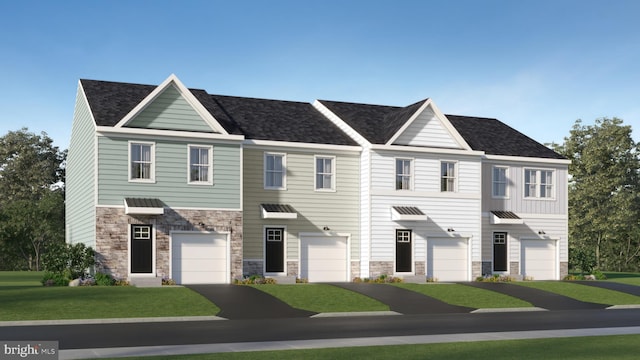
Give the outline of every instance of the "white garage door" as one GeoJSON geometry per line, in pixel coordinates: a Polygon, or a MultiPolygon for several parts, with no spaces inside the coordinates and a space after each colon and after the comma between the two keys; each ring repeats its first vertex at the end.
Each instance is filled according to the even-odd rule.
{"type": "Polygon", "coordinates": [[[436,279],[441,282],[444,281],[468,281],[468,243],[467,239],[455,238],[429,238],[427,241],[427,277],[436,279]]]}
{"type": "Polygon", "coordinates": [[[300,277],[308,279],[309,282],[340,282],[349,281],[348,276],[348,260],[347,237],[335,236],[305,236],[300,238],[300,277]]]}
{"type": "Polygon", "coordinates": [[[556,280],[556,257],[555,240],[521,240],[521,264],[522,276],[531,277],[535,280],[556,280]]]}
{"type": "Polygon", "coordinates": [[[172,233],[172,279],[179,284],[198,284],[229,283],[229,267],[227,246],[228,242],[226,234],[205,233],[193,232],[186,232],[184,233],[172,233]]]}

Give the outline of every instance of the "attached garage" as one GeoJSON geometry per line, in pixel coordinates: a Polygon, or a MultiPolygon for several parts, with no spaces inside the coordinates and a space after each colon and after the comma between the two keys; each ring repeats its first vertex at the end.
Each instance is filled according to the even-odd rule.
{"type": "Polygon", "coordinates": [[[342,282],[349,281],[349,265],[348,242],[348,236],[303,235],[300,235],[300,277],[308,279],[309,282],[342,282]]]}
{"type": "Polygon", "coordinates": [[[468,271],[469,267],[468,252],[468,239],[464,238],[427,238],[427,259],[426,268],[427,278],[434,278],[441,282],[446,281],[469,281],[468,271]]]}
{"type": "Polygon", "coordinates": [[[203,284],[226,283],[230,283],[229,260],[229,243],[227,234],[195,232],[171,232],[171,247],[172,258],[171,267],[172,279],[179,284],[203,284]]]}
{"type": "Polygon", "coordinates": [[[557,280],[556,271],[557,262],[556,251],[556,240],[546,240],[536,239],[534,240],[521,240],[521,272],[523,276],[530,277],[534,280],[557,280]]]}

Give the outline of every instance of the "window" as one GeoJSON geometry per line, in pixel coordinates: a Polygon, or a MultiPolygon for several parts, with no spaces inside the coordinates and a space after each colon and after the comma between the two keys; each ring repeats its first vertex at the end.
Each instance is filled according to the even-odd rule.
{"type": "Polygon", "coordinates": [[[554,192],[553,177],[554,171],[551,170],[524,169],[524,185],[525,183],[524,194],[524,198],[554,198],[554,192]]]}
{"type": "Polygon", "coordinates": [[[396,230],[396,241],[402,243],[409,243],[411,240],[411,235],[412,231],[410,230],[396,230]]]}
{"type": "Polygon", "coordinates": [[[147,225],[134,225],[132,226],[133,232],[133,239],[136,240],[147,240],[151,239],[151,226],[147,225]]]}
{"type": "Polygon", "coordinates": [[[396,159],[396,190],[411,190],[411,185],[412,159],[396,159]]]}
{"type": "Polygon", "coordinates": [[[317,156],[315,159],[315,190],[335,190],[335,157],[329,157],[317,156]]]}
{"type": "Polygon", "coordinates": [[[441,192],[454,192],[455,190],[456,177],[455,168],[455,162],[446,162],[444,160],[441,164],[441,192]]]}
{"type": "Polygon", "coordinates": [[[277,242],[281,242],[283,239],[283,229],[279,228],[267,228],[266,231],[266,241],[277,242]]]}
{"type": "Polygon", "coordinates": [[[213,184],[212,165],[212,146],[202,146],[188,145],[189,157],[188,161],[189,165],[189,177],[188,182],[191,184],[213,184]]]}
{"type": "Polygon", "coordinates": [[[284,154],[265,153],[264,160],[264,185],[265,189],[286,189],[286,158],[284,154]]]}
{"type": "Polygon", "coordinates": [[[508,168],[495,166],[492,173],[492,193],[493,197],[504,198],[508,197],[507,192],[507,176],[508,168]]]}
{"type": "Polygon", "coordinates": [[[148,143],[130,142],[130,150],[129,155],[130,159],[129,176],[129,181],[154,182],[154,143],[148,143]]]}

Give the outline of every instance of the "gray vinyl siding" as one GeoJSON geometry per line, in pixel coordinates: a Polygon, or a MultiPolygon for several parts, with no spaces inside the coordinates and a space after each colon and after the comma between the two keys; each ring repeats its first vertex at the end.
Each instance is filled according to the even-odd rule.
{"type": "Polygon", "coordinates": [[[283,226],[287,228],[286,256],[288,260],[298,260],[298,241],[300,232],[323,232],[323,227],[328,226],[332,232],[351,234],[351,260],[358,260],[360,248],[359,233],[359,153],[348,155],[333,154],[327,151],[309,152],[276,150],[272,152],[286,153],[286,190],[265,190],[263,182],[263,166],[264,150],[256,149],[244,149],[244,246],[243,250],[245,259],[263,259],[263,232],[265,226],[283,226]],[[314,189],[315,164],[314,155],[336,155],[336,192],[319,192],[314,189]],[[298,219],[261,219],[260,203],[279,203],[292,205],[298,214],[298,219]]]}
{"type": "Polygon", "coordinates": [[[508,162],[485,162],[482,169],[483,177],[483,212],[494,210],[505,210],[520,213],[543,214],[554,214],[567,215],[567,196],[568,192],[567,187],[568,181],[566,165],[536,163],[508,162]],[[535,169],[554,170],[554,188],[555,196],[550,199],[529,199],[524,197],[524,168],[529,169],[535,169]],[[494,166],[508,167],[507,178],[508,189],[507,190],[508,198],[494,198],[492,192],[492,174],[494,166]]]}
{"type": "MultiPolygon", "coordinates": [[[[122,206],[124,197],[143,197],[160,198],[167,206],[186,208],[241,209],[241,154],[240,145],[215,143],[210,141],[155,141],[155,183],[137,183],[128,181],[128,154],[129,140],[133,141],[137,139],[99,137],[98,205],[117,205],[122,206]],[[213,185],[198,185],[188,184],[187,174],[188,144],[213,145],[213,185]]],[[[146,139],[138,141],[150,142],[146,139]]]]}
{"type": "Polygon", "coordinates": [[[95,176],[94,172],[95,154],[95,143],[96,139],[95,128],[88,105],[82,93],[80,86],[77,94],[66,168],[66,197],[65,201],[66,223],[66,242],[71,243],[83,243],[88,246],[95,247],[95,176]]]}
{"type": "Polygon", "coordinates": [[[170,86],[155,99],[139,114],[127,124],[127,127],[131,127],[151,129],[160,129],[186,131],[209,132],[214,132],[211,128],[182,96],[174,86],[170,86]]]}

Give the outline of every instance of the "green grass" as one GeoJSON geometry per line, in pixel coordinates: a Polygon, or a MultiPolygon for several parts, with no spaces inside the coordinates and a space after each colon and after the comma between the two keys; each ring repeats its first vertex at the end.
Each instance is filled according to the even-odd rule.
{"type": "Polygon", "coordinates": [[[555,293],[576,299],[580,301],[611,305],[640,304],[640,297],[616,291],[567,282],[549,281],[540,281],[530,282],[527,281],[523,282],[516,282],[512,283],[522,286],[526,286],[555,293]]]}
{"type": "Polygon", "coordinates": [[[616,282],[631,285],[640,286],[640,273],[631,273],[609,272],[603,272],[607,277],[608,281],[616,282]]]}
{"type": "Polygon", "coordinates": [[[360,294],[333,286],[324,284],[271,285],[267,284],[265,285],[249,285],[255,288],[265,292],[280,299],[295,308],[316,312],[347,312],[370,311],[384,311],[389,310],[388,306],[373,299],[360,294]]]}
{"type": "Polygon", "coordinates": [[[0,271],[0,287],[32,286],[41,286],[41,281],[43,277],[43,272],[29,271],[0,271]]]}
{"type": "Polygon", "coordinates": [[[13,287],[0,289],[0,321],[33,320],[78,319],[119,318],[144,317],[192,316],[215,315],[221,310],[200,295],[186,288],[177,287],[165,288],[107,287],[44,287],[13,287]]]}
{"type": "Polygon", "coordinates": [[[429,296],[450,304],[477,309],[484,308],[508,308],[531,307],[534,305],[522,300],[506,295],[491,291],[458,284],[420,284],[398,283],[393,285],[429,296]]]}
{"type": "Polygon", "coordinates": [[[200,360],[211,359],[230,360],[241,359],[246,360],[329,359],[396,359],[411,360],[415,359],[480,360],[491,360],[516,359],[527,360],[550,359],[577,360],[614,359],[637,359],[640,335],[623,335],[619,336],[585,337],[518,340],[446,343],[411,345],[335,348],[303,350],[268,351],[227,353],[129,358],[125,359],[155,359],[200,360]]]}

